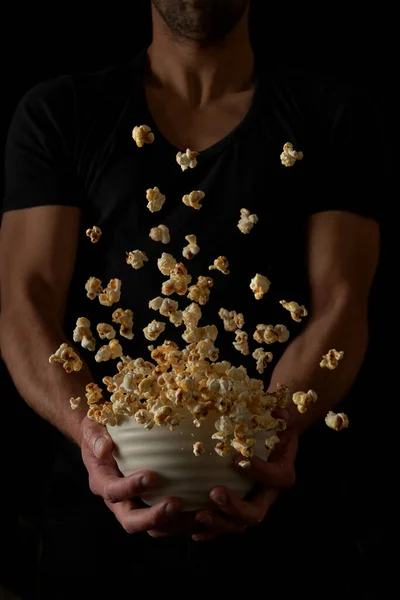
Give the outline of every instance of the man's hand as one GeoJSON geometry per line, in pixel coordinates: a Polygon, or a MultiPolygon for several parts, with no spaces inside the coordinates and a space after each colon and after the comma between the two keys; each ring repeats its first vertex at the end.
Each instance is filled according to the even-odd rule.
{"type": "MultiPolygon", "coordinates": [[[[281,441],[267,462],[258,457],[252,457],[251,466],[245,471],[257,484],[257,491],[250,500],[242,500],[234,492],[222,487],[214,488],[210,493],[210,498],[218,506],[219,512],[199,511],[194,519],[207,530],[191,536],[196,541],[207,541],[225,533],[242,533],[247,527],[261,524],[269,509],[277,499],[280,490],[289,488],[295,483],[295,475],[294,464],[298,443],[298,436],[288,430],[282,437],[281,441]]],[[[238,464],[242,457],[238,457],[235,462],[239,469],[238,464]]]]}

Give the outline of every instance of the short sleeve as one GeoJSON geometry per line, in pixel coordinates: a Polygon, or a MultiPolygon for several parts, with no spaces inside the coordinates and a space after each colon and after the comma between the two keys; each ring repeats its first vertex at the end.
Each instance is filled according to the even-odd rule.
{"type": "Polygon", "coordinates": [[[74,163],[74,156],[76,141],[76,133],[74,99],[72,84],[66,75],[55,79],[38,84],[27,92],[20,101],[13,115],[8,131],[5,149],[5,193],[3,201],[3,212],[43,205],[56,205],[81,206],[84,194],[79,183],[74,163]]]}

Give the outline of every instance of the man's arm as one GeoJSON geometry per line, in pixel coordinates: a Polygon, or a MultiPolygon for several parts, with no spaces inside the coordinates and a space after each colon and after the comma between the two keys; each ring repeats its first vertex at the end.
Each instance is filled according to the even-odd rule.
{"type": "MultiPolygon", "coordinates": [[[[289,408],[295,430],[301,433],[316,421],[322,418],[346,396],[355,380],[364,358],[368,341],[368,301],[369,293],[378,262],[380,239],[378,223],[373,220],[343,211],[329,211],[313,215],[309,220],[308,249],[308,268],[311,291],[311,305],[304,330],[288,347],[275,367],[270,384],[271,391],[275,389],[277,382],[288,385],[291,392],[314,390],[319,398],[302,416],[291,401],[289,408]],[[330,371],[319,366],[320,360],[332,348],[345,353],[336,370],[330,371]]],[[[292,330],[298,325],[293,321],[292,330]]]]}

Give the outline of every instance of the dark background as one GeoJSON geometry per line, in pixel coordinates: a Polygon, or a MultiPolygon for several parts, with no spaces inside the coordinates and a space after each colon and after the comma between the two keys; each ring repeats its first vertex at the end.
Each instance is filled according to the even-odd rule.
{"type": "MultiPolygon", "coordinates": [[[[342,516],[349,510],[357,521],[353,540],[355,557],[354,570],[359,572],[359,598],[380,597],[369,594],[384,573],[390,517],[387,508],[387,482],[391,480],[391,464],[387,449],[388,430],[382,426],[384,394],[378,395],[379,389],[388,384],[384,349],[388,350],[388,319],[389,278],[385,277],[391,253],[385,191],[380,198],[364,199],[379,203],[382,208],[382,251],[380,264],[371,297],[371,342],[366,362],[348,402],[351,408],[355,403],[357,417],[347,438],[335,439],[336,448],[321,465],[315,453],[305,447],[303,463],[299,464],[300,486],[316,492],[322,469],[326,482],[335,480],[337,514],[325,515],[321,510],[321,527],[334,536],[341,536],[342,516]],[[381,322],[381,314],[385,315],[385,326],[381,322]]],[[[2,98],[3,104],[0,134],[2,150],[11,116],[21,96],[36,83],[64,73],[92,70],[126,59],[150,41],[150,0],[140,0],[127,5],[108,5],[107,10],[97,6],[95,13],[85,14],[81,6],[54,4],[46,9],[17,2],[3,14],[2,57],[2,98]]],[[[354,14],[339,6],[314,9],[282,4],[280,11],[272,8],[272,3],[260,1],[253,2],[251,23],[253,44],[259,60],[296,64],[307,70],[334,74],[356,85],[366,88],[383,114],[388,158],[393,154],[392,128],[395,121],[395,84],[391,62],[392,50],[389,28],[390,15],[365,10],[354,14]]],[[[19,564],[32,564],[35,559],[36,534],[34,525],[35,495],[51,458],[52,430],[19,399],[2,365],[1,394],[8,411],[19,424],[18,446],[13,435],[2,434],[2,470],[7,491],[5,508],[0,515],[0,526],[12,548],[0,581],[17,579],[19,589],[28,588],[32,574],[18,575],[12,563],[17,555],[19,564]]],[[[310,435],[309,448],[323,443],[318,429],[310,435]]],[[[388,177],[392,167],[388,164],[388,177]]],[[[335,565],[327,565],[327,571],[335,565]]]]}

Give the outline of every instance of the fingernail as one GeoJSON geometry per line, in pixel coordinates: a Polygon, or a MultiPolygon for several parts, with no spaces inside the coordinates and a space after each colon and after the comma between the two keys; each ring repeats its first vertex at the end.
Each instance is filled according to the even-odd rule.
{"type": "Polygon", "coordinates": [[[227,496],[224,494],[219,494],[214,496],[213,497],[214,501],[219,505],[222,506],[226,504],[227,502],[227,496]]]}
{"type": "Polygon", "coordinates": [[[207,514],[197,519],[197,521],[207,527],[212,527],[213,523],[213,520],[211,515],[209,514],[207,514]]]}
{"type": "Polygon", "coordinates": [[[150,480],[147,476],[143,476],[142,478],[141,476],[140,483],[141,487],[145,488],[150,486],[151,484],[150,480]]]}
{"type": "Polygon", "coordinates": [[[105,445],[107,441],[106,437],[100,436],[95,440],[94,445],[94,452],[97,458],[100,458],[105,445]]]}
{"type": "Polygon", "coordinates": [[[165,507],[164,511],[166,515],[170,517],[179,513],[179,509],[173,504],[172,503],[168,503],[165,507]]]}

